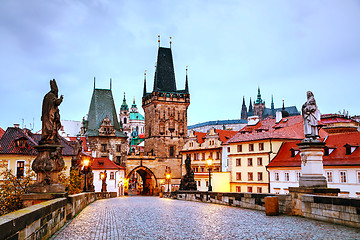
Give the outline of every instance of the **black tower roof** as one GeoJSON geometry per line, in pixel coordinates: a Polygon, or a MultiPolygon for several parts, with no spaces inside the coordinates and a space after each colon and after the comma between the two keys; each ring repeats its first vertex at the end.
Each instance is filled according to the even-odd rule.
{"type": "Polygon", "coordinates": [[[159,47],[158,52],[157,64],[156,71],[154,77],[154,86],[153,91],[175,92],[176,92],[176,86],[174,69],[173,64],[172,52],[170,48],[159,47]]]}

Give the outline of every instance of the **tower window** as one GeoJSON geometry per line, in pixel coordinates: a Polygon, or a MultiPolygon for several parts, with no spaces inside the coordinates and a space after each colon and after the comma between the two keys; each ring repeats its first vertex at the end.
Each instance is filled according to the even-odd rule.
{"type": "Polygon", "coordinates": [[[170,146],[169,151],[169,153],[170,157],[175,157],[175,150],[174,146],[170,146]]]}
{"type": "Polygon", "coordinates": [[[124,124],[127,124],[127,118],[124,118],[124,124]]]}

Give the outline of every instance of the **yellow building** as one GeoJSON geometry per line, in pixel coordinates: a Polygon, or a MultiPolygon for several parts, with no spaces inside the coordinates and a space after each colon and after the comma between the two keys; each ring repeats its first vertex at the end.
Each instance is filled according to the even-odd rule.
{"type": "MultiPolygon", "coordinates": [[[[37,155],[37,151],[34,147],[38,145],[38,143],[41,138],[41,134],[35,134],[31,133],[29,129],[21,129],[17,124],[13,127],[9,127],[5,132],[0,140],[0,172],[3,172],[5,170],[11,170],[12,173],[19,178],[23,177],[31,166],[32,162],[37,155]]],[[[69,175],[71,164],[71,160],[74,153],[74,148],[69,142],[62,138],[61,143],[64,148],[62,153],[66,168],[66,175],[70,176],[69,175]]],[[[3,176],[0,175],[0,181],[3,180],[3,176]]]]}
{"type": "Polygon", "coordinates": [[[273,119],[269,119],[260,121],[256,118],[251,121],[233,137],[223,145],[225,151],[227,156],[227,165],[230,172],[230,188],[231,192],[250,192],[265,193],[269,192],[269,175],[266,169],[266,165],[275,157],[283,142],[289,140],[303,139],[304,135],[303,131],[302,118],[301,116],[292,116],[292,117],[273,119]]]}
{"type": "MultiPolygon", "coordinates": [[[[194,173],[194,178],[197,183],[197,187],[199,191],[207,191],[209,184],[209,174],[208,170],[207,161],[209,158],[212,159],[211,171],[212,185],[216,187],[212,191],[218,190],[224,191],[228,191],[229,187],[223,185],[229,185],[229,181],[225,181],[222,179],[229,179],[223,174],[216,174],[221,172],[222,160],[222,143],[226,142],[229,139],[237,133],[237,131],[221,130],[210,128],[207,133],[191,131],[185,144],[181,152],[182,156],[182,162],[184,163],[187,156],[191,157],[191,166],[194,173]],[[217,180],[215,184],[215,179],[217,180]]],[[[182,175],[186,174],[183,167],[182,175]]]]}

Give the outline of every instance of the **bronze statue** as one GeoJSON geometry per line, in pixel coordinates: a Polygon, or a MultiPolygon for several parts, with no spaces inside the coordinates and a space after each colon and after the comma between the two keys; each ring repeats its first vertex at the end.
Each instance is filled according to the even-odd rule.
{"type": "Polygon", "coordinates": [[[51,89],[45,96],[43,100],[42,111],[41,122],[42,120],[42,135],[41,142],[51,144],[60,144],[60,138],[58,132],[61,128],[60,115],[58,107],[63,100],[63,94],[58,99],[58,88],[55,79],[50,80],[50,85],[51,89]]]}
{"type": "Polygon", "coordinates": [[[304,128],[305,140],[315,140],[319,137],[318,133],[318,129],[319,123],[318,125],[318,120],[320,120],[320,112],[318,109],[313,93],[309,90],[307,93],[307,101],[303,104],[302,109],[303,122],[304,128]]]}
{"type": "Polygon", "coordinates": [[[188,155],[185,160],[185,162],[186,174],[182,177],[179,190],[197,190],[197,186],[196,182],[194,178],[194,173],[191,168],[191,159],[188,155]]]}

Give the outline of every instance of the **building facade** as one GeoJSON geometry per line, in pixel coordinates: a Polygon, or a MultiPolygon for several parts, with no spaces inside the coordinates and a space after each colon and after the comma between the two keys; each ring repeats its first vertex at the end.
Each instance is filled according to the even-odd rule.
{"type": "MultiPolygon", "coordinates": [[[[347,133],[330,135],[322,140],[326,143],[324,150],[323,162],[324,170],[324,175],[327,180],[328,188],[339,188],[341,196],[360,197],[360,151],[359,147],[360,143],[360,132],[351,132],[347,133]]],[[[300,151],[297,145],[295,145],[301,141],[294,141],[284,143],[276,156],[273,160],[267,167],[270,173],[270,191],[273,193],[279,193],[281,194],[288,193],[288,187],[299,187],[299,178],[301,174],[301,157],[299,153],[300,151]]]]}

